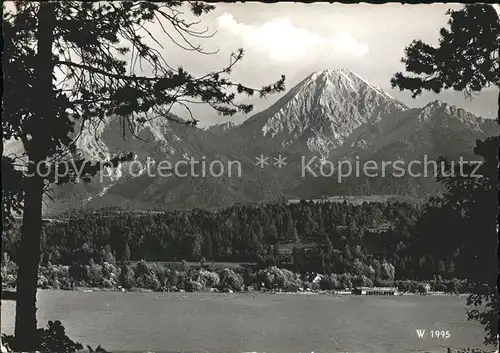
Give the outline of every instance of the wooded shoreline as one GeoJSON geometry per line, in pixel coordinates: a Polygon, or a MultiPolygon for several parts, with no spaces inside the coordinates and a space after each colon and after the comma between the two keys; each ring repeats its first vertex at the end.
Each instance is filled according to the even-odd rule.
{"type": "MultiPolygon", "coordinates": [[[[252,294],[275,295],[322,295],[345,296],[382,296],[380,295],[358,295],[348,291],[322,290],[310,290],[288,291],[259,290],[227,291],[219,291],[212,287],[211,290],[203,290],[196,293],[210,293],[233,294],[252,294]]],[[[140,288],[131,288],[127,290],[121,289],[116,289],[92,287],[78,287],[72,289],[50,288],[38,289],[42,291],[53,291],[76,292],[85,292],[89,293],[93,292],[134,293],[194,293],[191,291],[186,291],[181,289],[176,291],[155,291],[150,289],[140,288]]],[[[387,296],[448,296],[465,297],[471,294],[469,293],[457,293],[435,292],[429,292],[424,294],[420,293],[403,292],[396,294],[387,296]]],[[[16,300],[16,294],[15,289],[11,288],[2,289],[1,300],[16,300]]]]}

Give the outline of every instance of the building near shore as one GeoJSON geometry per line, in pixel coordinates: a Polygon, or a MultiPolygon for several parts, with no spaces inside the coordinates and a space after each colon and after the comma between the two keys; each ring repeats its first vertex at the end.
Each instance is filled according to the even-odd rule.
{"type": "Polygon", "coordinates": [[[397,288],[391,287],[356,287],[352,290],[352,294],[359,295],[396,295],[399,293],[398,292],[397,288]]]}

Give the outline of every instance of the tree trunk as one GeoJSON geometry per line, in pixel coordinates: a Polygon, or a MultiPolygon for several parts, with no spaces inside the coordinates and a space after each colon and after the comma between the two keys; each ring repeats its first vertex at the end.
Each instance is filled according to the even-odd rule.
{"type": "Polygon", "coordinates": [[[499,90],[497,104],[498,105],[497,108],[497,123],[500,124],[500,86],[497,86],[497,87],[499,90]]]}
{"type": "Polygon", "coordinates": [[[36,297],[38,274],[38,270],[40,255],[40,236],[42,225],[42,209],[43,179],[33,177],[26,180],[21,241],[18,256],[18,262],[19,264],[17,276],[16,311],[15,331],[16,343],[16,350],[30,352],[39,349],[37,334],[36,307],[36,297]]]}
{"type": "MultiPolygon", "coordinates": [[[[497,237],[499,240],[497,244],[497,259],[498,257],[497,270],[500,265],[500,233],[498,230],[500,223],[500,212],[497,215],[497,237]]],[[[500,126],[500,86],[496,86],[499,88],[498,98],[497,117],[497,122],[500,126]]],[[[500,295],[500,270],[497,273],[497,283],[496,281],[497,289],[497,295],[500,295]]],[[[500,318],[500,308],[497,308],[497,332],[500,333],[500,318]]],[[[500,335],[497,333],[497,348],[498,346],[497,352],[500,351],[500,335]]],[[[497,190],[498,204],[500,204],[500,190],[497,190]]],[[[500,168],[496,170],[500,173],[500,168]]]]}
{"type": "Polygon", "coordinates": [[[52,139],[52,131],[55,123],[53,106],[54,98],[52,79],[54,65],[52,55],[52,48],[54,39],[55,13],[56,2],[40,2],[36,37],[37,41],[37,58],[35,70],[36,76],[36,96],[32,97],[36,107],[32,118],[34,124],[31,131],[25,131],[25,148],[31,164],[27,166],[32,177],[25,177],[23,183],[24,199],[21,238],[18,256],[18,261],[15,334],[16,346],[17,351],[31,352],[40,349],[37,335],[36,306],[36,296],[40,255],[40,242],[42,231],[42,201],[45,183],[44,179],[36,173],[36,166],[50,155],[52,139]]]}

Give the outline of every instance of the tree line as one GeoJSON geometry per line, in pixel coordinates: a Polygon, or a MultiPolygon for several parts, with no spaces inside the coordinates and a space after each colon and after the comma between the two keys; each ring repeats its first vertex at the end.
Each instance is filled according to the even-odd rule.
{"type": "MultiPolygon", "coordinates": [[[[90,261],[101,263],[112,256],[117,262],[141,261],[162,261],[251,262],[267,266],[279,265],[300,273],[346,273],[367,278],[429,280],[439,276],[443,278],[467,278],[469,259],[459,254],[447,238],[436,238],[430,246],[422,248],[421,230],[429,224],[421,220],[428,210],[406,202],[366,203],[358,205],[347,203],[301,201],[293,204],[277,203],[258,206],[238,205],[216,212],[197,210],[186,212],[179,211],[151,214],[138,214],[130,212],[117,212],[113,209],[94,212],[69,212],[63,217],[64,221],[45,222],[41,243],[41,265],[87,266],[90,261]]],[[[3,233],[3,250],[15,263],[18,259],[19,229],[15,227],[3,233]]],[[[443,219],[435,218],[436,226],[441,226],[443,219]]]]}

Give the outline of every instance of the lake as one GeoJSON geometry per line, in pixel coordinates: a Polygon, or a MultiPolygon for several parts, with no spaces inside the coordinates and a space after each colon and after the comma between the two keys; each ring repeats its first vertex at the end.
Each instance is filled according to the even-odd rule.
{"type": "MultiPolygon", "coordinates": [[[[135,351],[232,352],[247,352],[251,351],[285,353],[314,352],[358,352],[363,353],[446,352],[446,347],[459,348],[483,348],[482,343],[484,331],[478,323],[466,321],[465,297],[439,296],[357,296],[299,295],[195,293],[146,293],[45,291],[38,291],[38,313],[39,325],[45,325],[48,320],[61,320],[72,339],[95,347],[99,344],[115,352],[135,351]],[[450,338],[431,338],[430,330],[449,331],[450,338]],[[424,338],[418,338],[417,329],[426,330],[424,338]]],[[[13,333],[15,305],[14,301],[2,301],[1,326],[3,333],[13,333]]]]}

